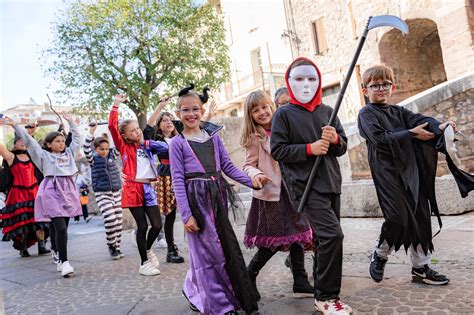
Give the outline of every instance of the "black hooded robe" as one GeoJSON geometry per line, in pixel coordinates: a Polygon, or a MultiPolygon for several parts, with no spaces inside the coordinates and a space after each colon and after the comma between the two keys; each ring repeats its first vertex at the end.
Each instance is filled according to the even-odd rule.
{"type": "MultiPolygon", "coordinates": [[[[435,196],[435,179],[437,163],[438,150],[444,152],[444,135],[439,129],[440,123],[433,118],[414,113],[400,106],[383,104],[372,104],[368,103],[359,113],[358,125],[361,136],[366,140],[368,151],[368,159],[378,198],[385,220],[381,229],[379,245],[384,241],[397,250],[403,245],[406,251],[411,245],[415,248],[420,244],[425,254],[433,250],[432,238],[431,219],[431,213],[436,214],[441,229],[442,224],[435,196]],[[427,130],[435,134],[435,138],[427,141],[417,140],[408,130],[413,128],[428,121],[427,130]]],[[[448,164],[464,198],[474,187],[474,177],[456,168],[447,154],[448,164]]]]}

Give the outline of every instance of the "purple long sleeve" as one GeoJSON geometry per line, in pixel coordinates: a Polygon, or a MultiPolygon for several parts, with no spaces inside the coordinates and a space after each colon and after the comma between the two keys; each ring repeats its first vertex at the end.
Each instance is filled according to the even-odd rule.
{"type": "Polygon", "coordinates": [[[221,139],[217,135],[217,142],[219,151],[220,161],[220,165],[222,170],[227,176],[236,181],[253,189],[252,181],[250,177],[242,171],[237,168],[232,162],[223,144],[221,139]]]}
{"type": "Polygon", "coordinates": [[[167,143],[162,141],[146,140],[145,143],[145,147],[148,147],[152,149],[154,153],[162,153],[168,151],[168,147],[167,143]]]}
{"type": "Polygon", "coordinates": [[[185,182],[185,167],[184,160],[183,143],[179,137],[175,137],[172,141],[169,154],[170,158],[170,163],[172,182],[174,192],[180,214],[183,222],[186,223],[192,215],[187,196],[185,182]]]}

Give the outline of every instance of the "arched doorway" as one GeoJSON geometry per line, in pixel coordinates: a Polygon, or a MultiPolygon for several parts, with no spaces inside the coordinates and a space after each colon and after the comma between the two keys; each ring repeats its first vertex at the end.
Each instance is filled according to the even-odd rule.
{"type": "Polygon", "coordinates": [[[391,102],[397,103],[447,80],[446,74],[444,66],[437,26],[434,21],[427,19],[415,19],[406,21],[409,27],[409,35],[402,35],[398,30],[392,30],[384,34],[381,39],[379,45],[379,50],[381,61],[394,69],[395,81],[397,88],[392,97],[391,102]]]}

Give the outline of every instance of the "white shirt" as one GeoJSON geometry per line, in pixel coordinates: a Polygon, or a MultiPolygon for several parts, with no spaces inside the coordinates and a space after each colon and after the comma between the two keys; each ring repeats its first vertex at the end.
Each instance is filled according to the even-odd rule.
{"type": "Polygon", "coordinates": [[[191,141],[203,143],[207,141],[210,137],[210,135],[203,129],[201,129],[199,134],[190,136],[185,135],[185,138],[189,141],[191,141]]]}
{"type": "Polygon", "coordinates": [[[152,179],[156,178],[156,176],[155,172],[152,167],[151,163],[144,150],[142,149],[137,149],[137,170],[135,179],[152,179]]]}

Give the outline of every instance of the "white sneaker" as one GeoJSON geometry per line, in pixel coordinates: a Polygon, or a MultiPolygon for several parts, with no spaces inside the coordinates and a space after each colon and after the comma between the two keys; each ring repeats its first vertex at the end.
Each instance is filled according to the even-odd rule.
{"type": "Polygon", "coordinates": [[[135,247],[137,247],[136,234],[136,230],[133,229],[130,234],[132,245],[135,247]]]}
{"type": "Polygon", "coordinates": [[[58,262],[56,266],[57,266],[57,271],[60,272],[62,271],[62,262],[58,260],[58,262]]]}
{"type": "Polygon", "coordinates": [[[150,276],[159,275],[161,274],[160,270],[155,267],[151,261],[147,261],[142,265],[141,265],[139,269],[139,273],[146,276],[150,276]]]}
{"type": "Polygon", "coordinates": [[[154,253],[152,249],[148,250],[147,251],[147,255],[148,261],[149,261],[157,268],[159,268],[160,264],[158,259],[154,253]]]}
{"type": "Polygon", "coordinates": [[[168,246],[166,240],[163,238],[159,240],[156,243],[158,248],[167,248],[168,246]]]}
{"type": "Polygon", "coordinates": [[[61,274],[64,277],[69,277],[73,275],[74,274],[74,270],[72,266],[70,265],[68,261],[66,261],[62,263],[61,274]]]}
{"type": "Polygon", "coordinates": [[[334,300],[319,301],[315,299],[315,307],[317,311],[321,312],[325,315],[348,315],[352,313],[352,308],[348,305],[344,303],[339,300],[334,300]]]}

